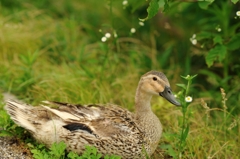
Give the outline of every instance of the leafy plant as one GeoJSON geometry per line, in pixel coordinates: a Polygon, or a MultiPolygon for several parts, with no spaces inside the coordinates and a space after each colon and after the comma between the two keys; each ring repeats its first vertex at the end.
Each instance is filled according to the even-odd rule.
{"type": "MultiPolygon", "coordinates": [[[[59,142],[61,143],[54,143],[48,151],[43,144],[42,146],[41,144],[37,146],[37,150],[35,147],[31,146],[32,148],[31,152],[33,153],[33,157],[36,159],[50,159],[48,158],[55,159],[99,159],[103,157],[102,154],[98,153],[96,148],[92,146],[86,146],[86,148],[82,155],[80,156],[77,154],[73,152],[69,152],[68,154],[65,152],[66,146],[64,142],[59,142]]],[[[104,159],[120,159],[121,157],[114,155],[108,155],[104,156],[104,159]]]]}
{"type": "Polygon", "coordinates": [[[27,54],[23,54],[19,55],[20,61],[21,59],[21,63],[19,67],[19,68],[22,73],[22,76],[19,77],[16,82],[19,86],[18,85],[18,89],[22,89],[24,92],[24,89],[31,88],[31,87],[35,82],[36,78],[35,80],[33,66],[37,60],[39,53],[40,52],[36,51],[32,53],[31,52],[27,52],[27,54]]]}
{"type": "MultiPolygon", "coordinates": [[[[97,149],[95,147],[87,146],[86,145],[86,150],[84,152],[81,157],[78,158],[77,156],[77,159],[88,159],[90,158],[95,159],[99,159],[103,156],[101,154],[97,153],[97,149]]],[[[77,155],[75,153],[71,152],[68,154],[68,158],[69,157],[72,159],[76,158],[77,155]]]]}
{"type": "Polygon", "coordinates": [[[33,153],[33,157],[37,159],[46,159],[50,158],[55,159],[61,159],[61,158],[63,159],[65,155],[65,152],[66,146],[64,142],[59,142],[58,144],[56,143],[53,144],[49,150],[49,151],[42,145],[40,144],[38,147],[38,149],[32,149],[31,152],[33,153]]]}
{"type": "Polygon", "coordinates": [[[192,97],[190,96],[189,95],[190,88],[192,81],[197,75],[191,76],[189,75],[185,77],[183,76],[181,77],[187,80],[187,85],[183,84],[176,84],[179,86],[183,89],[179,94],[178,92],[178,96],[181,102],[182,109],[181,110],[183,115],[180,127],[181,127],[181,132],[179,137],[178,150],[178,157],[181,158],[183,157],[183,153],[186,146],[186,140],[188,136],[189,130],[189,120],[190,114],[187,110],[189,105],[192,101],[192,97]]]}
{"type": "Polygon", "coordinates": [[[180,134],[169,134],[165,133],[165,138],[167,138],[172,141],[178,141],[176,142],[175,143],[175,147],[173,147],[170,145],[162,145],[161,148],[166,149],[169,155],[175,158],[182,158],[183,156],[184,151],[187,145],[186,145],[190,127],[189,125],[189,121],[191,116],[191,114],[188,110],[188,107],[191,102],[192,102],[192,98],[193,97],[189,96],[190,87],[192,83],[192,80],[198,75],[192,75],[194,76],[187,75],[186,77],[182,76],[180,76],[186,80],[187,80],[187,84],[176,84],[183,89],[177,95],[177,96],[181,103],[181,107],[182,116],[180,119],[179,126],[181,129],[180,134]]]}

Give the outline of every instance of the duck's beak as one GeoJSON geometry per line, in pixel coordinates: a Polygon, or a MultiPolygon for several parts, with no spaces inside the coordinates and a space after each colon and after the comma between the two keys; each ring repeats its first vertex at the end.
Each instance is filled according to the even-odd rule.
{"type": "Polygon", "coordinates": [[[159,93],[159,95],[163,97],[169,101],[171,103],[177,106],[180,106],[181,105],[179,101],[177,101],[171,90],[171,88],[167,86],[166,85],[164,91],[159,93]]]}

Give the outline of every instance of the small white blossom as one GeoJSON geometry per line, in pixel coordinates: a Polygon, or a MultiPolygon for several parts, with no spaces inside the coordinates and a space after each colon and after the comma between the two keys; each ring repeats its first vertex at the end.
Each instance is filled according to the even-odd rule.
{"type": "Polygon", "coordinates": [[[192,34],[194,35],[190,38],[191,43],[194,45],[198,44],[197,43],[196,36],[196,34],[192,34]]]}
{"type": "Polygon", "coordinates": [[[192,39],[195,39],[196,38],[196,34],[193,34],[192,39]]]}
{"type": "Polygon", "coordinates": [[[186,98],[185,96],[185,101],[188,102],[192,102],[192,100],[193,100],[191,96],[187,96],[186,98]]]}
{"type": "Polygon", "coordinates": [[[139,24],[140,26],[144,26],[144,23],[140,21],[139,24]]]}
{"type": "Polygon", "coordinates": [[[123,6],[125,6],[129,3],[127,2],[129,1],[125,0],[122,2],[123,6]]]}
{"type": "Polygon", "coordinates": [[[105,36],[106,38],[110,38],[111,36],[111,34],[110,33],[106,33],[105,36]]]}
{"type": "Polygon", "coordinates": [[[102,42],[106,42],[107,38],[105,36],[101,38],[101,40],[102,42]]]}
{"type": "Polygon", "coordinates": [[[197,40],[196,39],[192,39],[192,41],[191,41],[193,45],[196,45],[197,44],[197,40]]]}
{"type": "Polygon", "coordinates": [[[136,31],[136,29],[135,28],[131,28],[130,32],[133,33],[137,32],[136,31]]]}
{"type": "Polygon", "coordinates": [[[220,32],[221,32],[221,28],[218,28],[217,31],[220,32]]]}
{"type": "Polygon", "coordinates": [[[240,11],[237,11],[236,14],[238,16],[240,16],[240,11]]]}

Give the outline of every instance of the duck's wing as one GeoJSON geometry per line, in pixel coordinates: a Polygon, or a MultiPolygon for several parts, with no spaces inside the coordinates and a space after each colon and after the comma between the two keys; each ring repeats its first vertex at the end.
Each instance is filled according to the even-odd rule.
{"type": "Polygon", "coordinates": [[[142,134],[140,129],[136,122],[133,114],[127,110],[126,110],[115,105],[110,104],[104,105],[95,104],[87,105],[75,105],[66,103],[54,102],[44,101],[42,106],[63,120],[66,125],[62,126],[72,132],[84,131],[87,133],[93,134],[98,137],[107,138],[118,135],[119,134],[124,135],[128,135],[138,136],[142,134]]]}

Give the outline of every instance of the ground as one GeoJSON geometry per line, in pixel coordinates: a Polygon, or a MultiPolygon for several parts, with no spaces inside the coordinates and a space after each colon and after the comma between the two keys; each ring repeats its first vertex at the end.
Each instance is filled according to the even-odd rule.
{"type": "Polygon", "coordinates": [[[25,145],[17,139],[12,137],[0,137],[0,158],[3,159],[33,159],[32,155],[29,149],[27,149],[25,145]]]}

